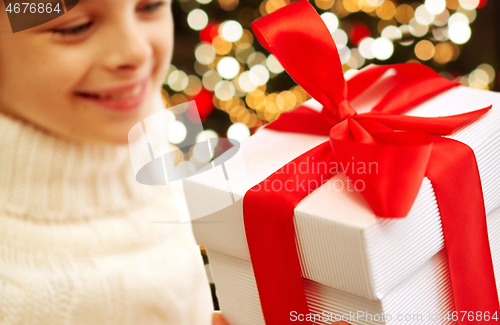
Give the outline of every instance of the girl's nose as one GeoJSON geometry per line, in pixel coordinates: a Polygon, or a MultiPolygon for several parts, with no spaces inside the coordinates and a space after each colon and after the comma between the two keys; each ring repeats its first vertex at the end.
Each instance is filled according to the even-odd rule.
{"type": "Polygon", "coordinates": [[[145,66],[153,55],[153,49],[145,33],[141,33],[140,27],[132,24],[127,24],[127,26],[123,26],[115,29],[107,35],[107,39],[105,43],[106,51],[106,56],[105,63],[107,68],[113,71],[133,71],[145,66]]]}

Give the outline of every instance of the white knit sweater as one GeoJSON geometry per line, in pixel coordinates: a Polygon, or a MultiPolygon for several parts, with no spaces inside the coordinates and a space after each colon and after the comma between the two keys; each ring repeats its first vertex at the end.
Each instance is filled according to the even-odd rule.
{"type": "Polygon", "coordinates": [[[201,257],[189,224],[153,223],[149,221],[171,220],[177,218],[172,206],[172,199],[161,188],[142,185],[136,182],[131,167],[128,146],[103,146],[78,144],[45,132],[34,126],[0,114],[0,324],[93,324],[125,325],[188,324],[211,325],[212,306],[209,288],[201,257]]]}

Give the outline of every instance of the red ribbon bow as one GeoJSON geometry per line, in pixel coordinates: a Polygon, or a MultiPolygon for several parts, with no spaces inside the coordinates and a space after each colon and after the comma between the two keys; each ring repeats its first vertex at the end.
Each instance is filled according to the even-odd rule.
{"type": "MultiPolygon", "coordinates": [[[[407,215],[418,193],[424,176],[431,179],[439,207],[447,250],[455,307],[457,311],[489,311],[492,315],[500,310],[486,226],[486,217],[479,173],[473,151],[465,144],[437,135],[448,135],[460,127],[485,114],[492,106],[461,115],[433,118],[398,115],[440,93],[458,85],[443,78],[429,68],[419,64],[402,64],[365,69],[346,83],[337,49],[331,35],[320,17],[307,0],[303,0],[282,8],[254,22],[252,28],[261,44],[274,55],[294,80],[324,106],[320,114],[304,106],[283,114],[266,128],[277,130],[330,136],[330,141],[311,149],[288,164],[329,162],[336,161],[344,165],[352,160],[364,163],[377,162],[378,174],[345,172],[351,181],[361,180],[365,186],[362,194],[377,216],[392,218],[401,218],[407,215]],[[349,103],[371,85],[380,79],[391,68],[397,73],[388,81],[393,89],[368,113],[358,115],[349,103]]],[[[302,285],[299,260],[297,255],[293,222],[294,207],[311,191],[298,186],[292,191],[264,192],[259,183],[245,194],[243,205],[246,234],[264,316],[267,325],[279,325],[291,322],[290,311],[308,315],[309,311],[302,285]]],[[[334,176],[327,171],[323,173],[291,175],[293,168],[282,168],[279,173],[275,173],[263,181],[299,182],[306,180],[322,181],[334,176]]]]}

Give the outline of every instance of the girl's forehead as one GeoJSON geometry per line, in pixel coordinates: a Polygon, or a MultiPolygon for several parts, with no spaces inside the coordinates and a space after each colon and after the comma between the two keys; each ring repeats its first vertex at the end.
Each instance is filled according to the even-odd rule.
{"type": "Polygon", "coordinates": [[[5,6],[3,1],[0,1],[0,37],[2,33],[11,33],[11,29],[9,21],[6,10],[5,11],[5,6]]]}

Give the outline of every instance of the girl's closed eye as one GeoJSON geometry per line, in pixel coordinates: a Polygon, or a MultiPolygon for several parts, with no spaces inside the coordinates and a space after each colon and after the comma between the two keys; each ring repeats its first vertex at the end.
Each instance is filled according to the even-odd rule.
{"type": "MultiPolygon", "coordinates": [[[[75,26],[64,28],[57,28],[50,30],[54,33],[64,36],[68,36],[82,34],[89,30],[94,22],[90,21],[75,26]]],[[[168,2],[161,0],[163,1],[158,1],[141,6],[137,10],[141,13],[153,13],[159,10],[163,6],[165,6],[168,2]]]]}
{"type": "Polygon", "coordinates": [[[166,4],[166,1],[158,1],[156,2],[150,3],[140,7],[139,8],[138,10],[141,12],[148,13],[157,11],[159,9],[166,4]]]}
{"type": "Polygon", "coordinates": [[[91,22],[89,22],[72,27],[57,29],[53,29],[52,32],[58,34],[65,36],[63,35],[75,35],[83,33],[89,29],[92,26],[93,22],[89,21],[91,22]]]}

